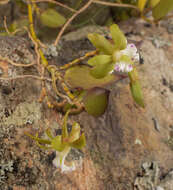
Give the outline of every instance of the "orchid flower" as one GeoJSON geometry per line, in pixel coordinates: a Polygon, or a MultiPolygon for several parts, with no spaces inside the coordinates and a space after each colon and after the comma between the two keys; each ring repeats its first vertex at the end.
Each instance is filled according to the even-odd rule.
{"type": "Polygon", "coordinates": [[[31,135],[27,133],[25,134],[27,135],[37,142],[37,145],[41,148],[48,149],[52,149],[56,151],[56,156],[54,160],[53,161],[53,165],[61,169],[61,173],[62,172],[72,171],[75,170],[75,166],[73,162],[71,165],[72,166],[66,166],[64,162],[65,162],[66,157],[72,148],[82,149],[85,146],[86,142],[84,133],[80,134],[80,126],[78,123],[74,122],[73,126],[72,124],[72,129],[70,133],[68,133],[67,126],[67,120],[69,112],[68,110],[64,118],[64,122],[62,128],[62,134],[55,137],[54,138],[49,130],[46,130],[46,133],[50,140],[38,138],[38,135],[34,136],[31,135]],[[49,146],[44,146],[43,144],[47,144],[49,146]]]}
{"type": "Polygon", "coordinates": [[[135,45],[136,44],[129,43],[131,44],[128,44],[126,38],[117,25],[113,24],[110,28],[111,35],[114,43],[109,42],[109,41],[102,36],[98,34],[89,34],[88,37],[95,47],[99,50],[100,54],[100,55],[96,56],[88,61],[89,65],[93,66],[94,67],[92,72],[90,72],[98,78],[99,78],[99,76],[103,77],[105,75],[109,73],[111,74],[114,71],[122,72],[126,72],[127,73],[132,71],[134,63],[139,62],[139,54],[135,45]],[[102,69],[103,74],[98,76],[98,68],[102,69]],[[100,63],[96,65],[96,63],[99,58],[100,63]]]}
{"type": "Polygon", "coordinates": [[[88,60],[88,64],[93,67],[90,70],[90,74],[97,79],[103,78],[109,76],[116,74],[114,71],[119,72],[127,73],[129,77],[130,81],[130,88],[134,99],[140,106],[144,107],[143,97],[142,94],[138,76],[137,71],[135,67],[135,63],[140,61],[139,60],[139,54],[135,45],[131,43],[128,44],[125,36],[118,26],[119,25],[113,24],[110,28],[111,38],[112,36],[112,42],[108,40],[101,35],[95,33],[91,34],[88,35],[88,37],[91,42],[96,48],[98,50],[99,54],[88,60]]]}

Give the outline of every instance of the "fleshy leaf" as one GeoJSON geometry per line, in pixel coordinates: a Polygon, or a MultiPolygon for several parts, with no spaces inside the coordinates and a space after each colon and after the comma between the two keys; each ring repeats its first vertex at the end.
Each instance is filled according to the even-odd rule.
{"type": "Polygon", "coordinates": [[[52,148],[60,152],[64,150],[67,146],[66,144],[62,143],[62,139],[60,135],[56,136],[51,142],[52,148]]]}
{"type": "Polygon", "coordinates": [[[110,29],[111,35],[115,45],[114,44],[114,48],[117,50],[120,50],[125,49],[127,45],[127,41],[125,36],[121,30],[120,29],[118,25],[114,24],[112,25],[111,25],[110,29]]]}
{"type": "Polygon", "coordinates": [[[110,74],[106,76],[103,78],[97,79],[95,78],[90,74],[91,68],[85,65],[80,66],[78,65],[73,67],[72,67],[67,70],[65,74],[65,81],[71,88],[75,88],[90,89],[94,87],[101,87],[118,80],[120,80],[121,77],[120,76],[116,76],[112,74],[110,74]]]}
{"type": "Polygon", "coordinates": [[[80,125],[76,122],[75,122],[72,127],[72,129],[69,135],[68,142],[73,142],[77,140],[78,138],[79,140],[80,134],[80,125]]]}
{"type": "Polygon", "coordinates": [[[93,66],[93,67],[90,72],[93,77],[98,78],[102,78],[106,76],[111,71],[114,69],[114,65],[115,64],[111,63],[112,59],[111,56],[107,55],[100,55],[96,56],[90,59],[88,62],[89,65],[93,66]]]}
{"type": "Polygon", "coordinates": [[[136,103],[142,107],[144,107],[144,103],[143,96],[140,84],[138,77],[138,74],[136,69],[135,68],[130,72],[128,73],[130,80],[130,87],[133,99],[134,99],[136,103]]]}
{"type": "Polygon", "coordinates": [[[104,53],[105,54],[112,55],[113,51],[114,51],[114,47],[106,38],[101,35],[94,33],[92,34],[88,34],[88,38],[91,42],[99,51],[104,53]]]}
{"type": "Polygon", "coordinates": [[[98,87],[94,88],[87,92],[86,96],[85,96],[83,101],[85,109],[88,113],[88,114],[92,115],[96,117],[101,116],[105,111],[107,107],[108,103],[109,95],[109,91],[105,89],[101,88],[96,88],[98,87]]]}
{"type": "Polygon", "coordinates": [[[79,139],[75,141],[72,143],[70,143],[70,146],[74,148],[81,149],[86,145],[86,139],[84,133],[82,133],[79,139]]]}
{"type": "Polygon", "coordinates": [[[152,7],[152,8],[156,6],[159,2],[161,0],[150,0],[150,7],[152,7]]]}
{"type": "Polygon", "coordinates": [[[40,16],[41,23],[46,26],[52,28],[56,28],[62,26],[66,21],[65,17],[63,16],[55,10],[53,9],[48,9],[44,11],[40,16]]]}
{"type": "Polygon", "coordinates": [[[145,7],[146,4],[148,0],[138,0],[138,8],[140,9],[141,13],[145,7]]]}
{"type": "Polygon", "coordinates": [[[167,13],[173,10],[173,0],[160,0],[160,1],[152,10],[152,14],[155,20],[157,20],[163,18],[165,16],[166,16],[167,13]]]}
{"type": "Polygon", "coordinates": [[[130,87],[133,99],[134,99],[137,104],[144,108],[144,104],[142,92],[141,87],[139,81],[137,81],[133,83],[130,83],[130,87]]]}
{"type": "Polygon", "coordinates": [[[130,79],[130,82],[133,83],[139,80],[138,75],[138,73],[135,67],[133,70],[134,71],[129,72],[128,75],[130,79]]]}

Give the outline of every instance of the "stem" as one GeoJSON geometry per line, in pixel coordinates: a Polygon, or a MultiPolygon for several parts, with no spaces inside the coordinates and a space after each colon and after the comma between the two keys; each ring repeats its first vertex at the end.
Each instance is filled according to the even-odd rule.
{"type": "MultiPolygon", "coordinates": [[[[57,77],[61,82],[61,84],[64,90],[68,96],[69,97],[67,100],[69,101],[70,100],[69,98],[73,99],[74,99],[74,97],[66,85],[63,81],[64,80],[60,77],[60,73],[57,71],[56,67],[49,66],[48,62],[45,56],[44,55],[44,54],[40,47],[40,44],[35,32],[33,22],[32,10],[32,6],[31,3],[33,3],[35,3],[35,1],[33,0],[30,1],[32,2],[30,3],[28,3],[28,16],[30,27],[31,36],[35,45],[35,51],[38,52],[38,57],[41,58],[41,64],[51,73],[52,77],[53,86],[57,85],[53,83],[57,80],[57,77]]],[[[58,95],[62,94],[57,91],[59,90],[56,90],[57,95],[58,95]]],[[[65,95],[64,97],[66,97],[65,95]]],[[[70,102],[71,104],[71,101],[70,102]]]]}
{"type": "Polygon", "coordinates": [[[121,7],[126,8],[132,8],[137,10],[138,12],[139,10],[140,9],[136,6],[128,4],[124,4],[123,2],[123,4],[119,3],[114,3],[102,1],[96,0],[94,0],[93,3],[98,4],[104,5],[107,6],[121,7]]]}
{"type": "Polygon", "coordinates": [[[49,2],[55,4],[56,4],[71,11],[72,12],[76,12],[76,10],[70,7],[68,7],[68,6],[57,1],[51,0],[35,0],[35,3],[45,2],[49,2]]]}
{"type": "Polygon", "coordinates": [[[89,7],[91,3],[93,3],[94,0],[91,0],[87,3],[80,9],[74,14],[73,15],[64,25],[60,31],[54,43],[54,44],[56,47],[58,43],[65,30],[69,24],[73,21],[76,16],[77,16],[89,7]]]}

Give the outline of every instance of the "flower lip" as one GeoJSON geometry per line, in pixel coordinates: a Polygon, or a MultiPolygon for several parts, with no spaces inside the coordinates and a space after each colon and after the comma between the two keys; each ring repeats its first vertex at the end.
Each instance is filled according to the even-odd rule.
{"type": "Polygon", "coordinates": [[[114,68],[115,71],[120,72],[131,72],[133,70],[133,66],[130,64],[127,63],[129,62],[125,62],[121,61],[117,63],[116,64],[114,68]]]}

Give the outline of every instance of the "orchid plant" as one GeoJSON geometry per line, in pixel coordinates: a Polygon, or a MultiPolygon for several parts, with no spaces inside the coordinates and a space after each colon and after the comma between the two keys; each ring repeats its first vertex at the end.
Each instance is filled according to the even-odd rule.
{"type": "Polygon", "coordinates": [[[125,74],[130,80],[130,87],[132,95],[136,103],[142,107],[144,107],[143,97],[138,77],[137,71],[135,65],[139,60],[139,54],[135,45],[127,42],[126,38],[117,25],[113,24],[110,28],[110,31],[112,39],[111,41],[107,40],[104,36],[94,33],[88,35],[88,38],[92,44],[96,47],[98,54],[88,60],[88,65],[76,65],[68,69],[65,74],[65,80],[68,85],[73,89],[77,88],[82,90],[82,95],[80,98],[84,104],[85,110],[90,114],[95,116],[99,116],[104,113],[108,103],[109,91],[103,87],[109,84],[121,80],[125,74]]]}
{"type": "Polygon", "coordinates": [[[67,122],[69,111],[67,111],[65,115],[63,124],[62,129],[62,134],[57,136],[53,137],[50,131],[51,130],[46,130],[46,133],[50,140],[39,138],[37,133],[36,136],[26,133],[29,137],[36,141],[38,146],[41,148],[46,149],[52,149],[56,151],[56,156],[54,160],[53,159],[53,163],[56,167],[61,169],[61,172],[65,172],[75,170],[75,166],[73,162],[72,162],[70,166],[65,165],[65,160],[67,156],[71,149],[72,148],[81,149],[86,145],[86,141],[84,133],[81,134],[80,129],[80,125],[76,122],[73,123],[72,128],[70,133],[68,133],[67,126],[67,122]],[[48,145],[46,146],[43,145],[48,145]]]}

